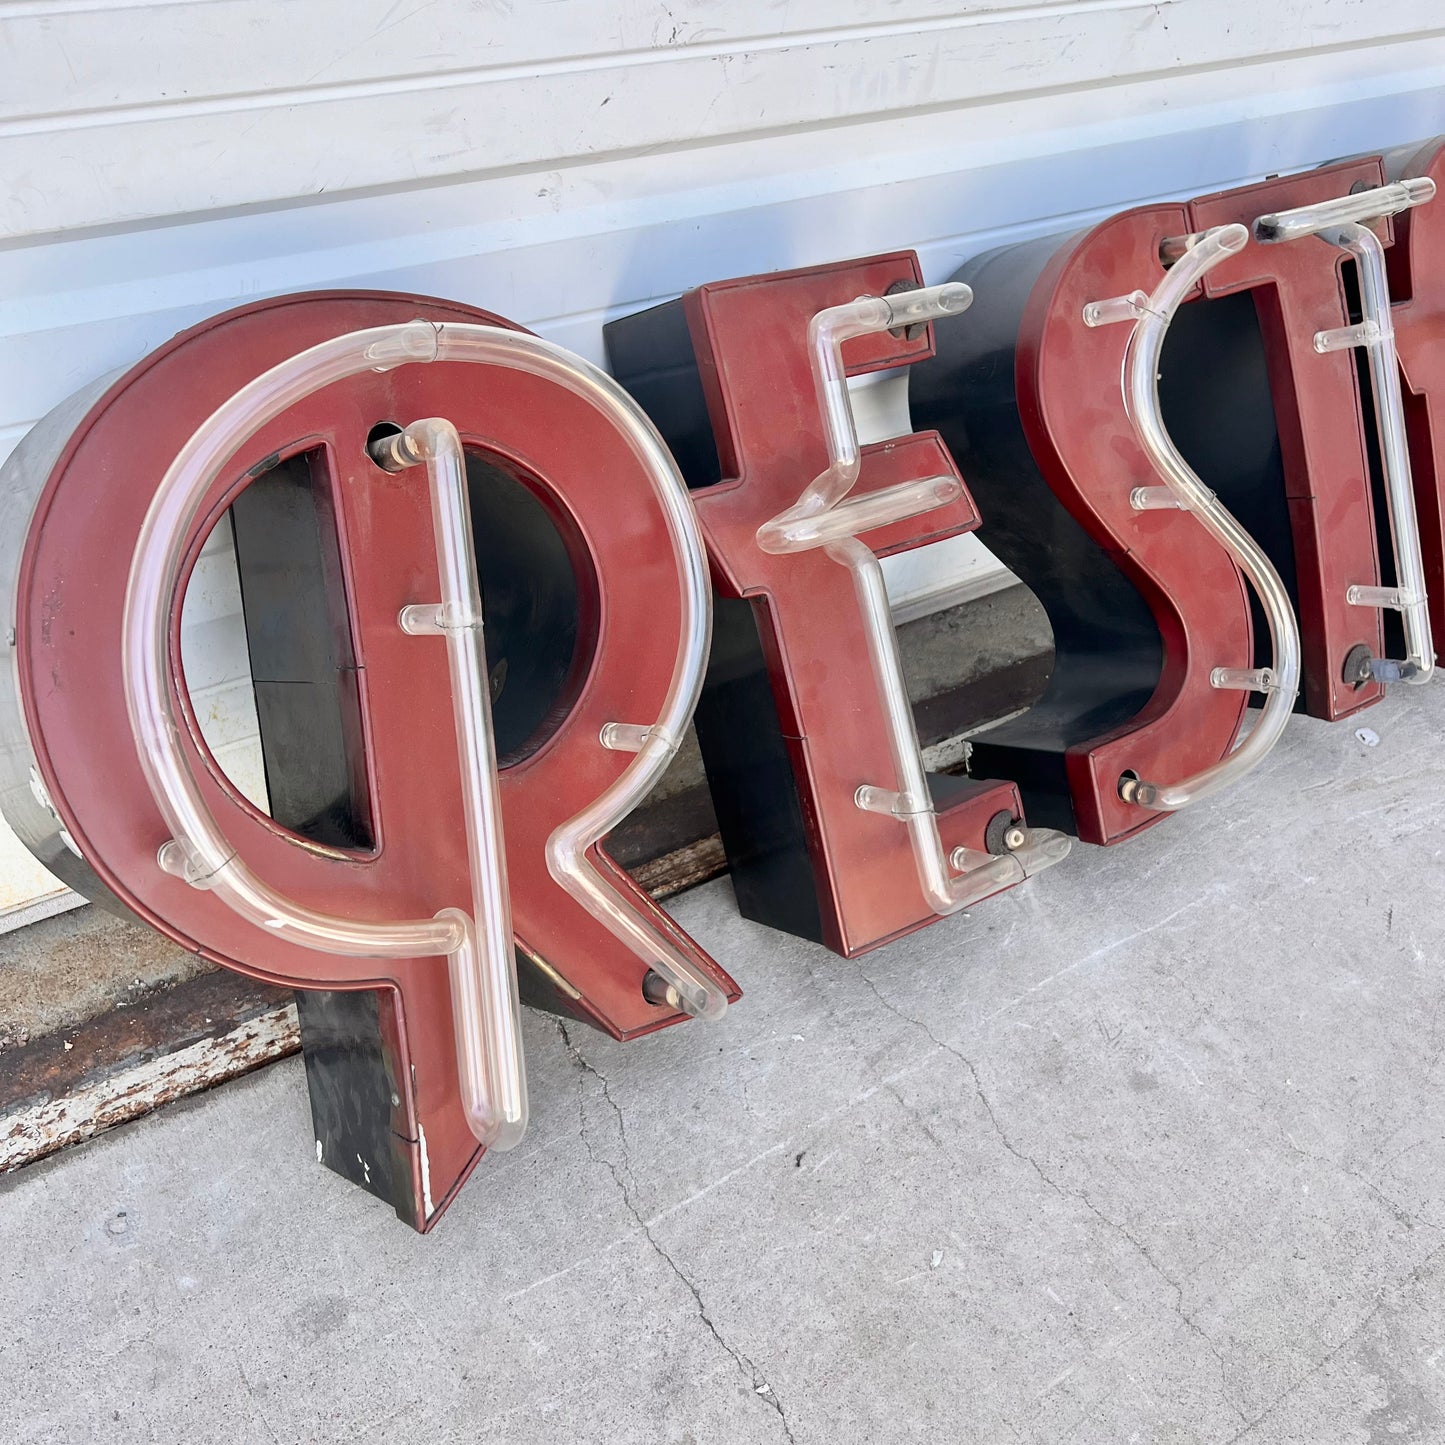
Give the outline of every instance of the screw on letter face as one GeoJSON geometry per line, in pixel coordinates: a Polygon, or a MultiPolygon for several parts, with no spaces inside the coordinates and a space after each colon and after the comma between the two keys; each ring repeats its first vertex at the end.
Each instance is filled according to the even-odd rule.
{"type": "MultiPolygon", "coordinates": [[[[617,783],[634,758],[600,745],[607,723],[653,723],[672,689],[685,612],[669,526],[616,420],[547,376],[500,364],[479,368],[442,360],[353,375],[297,401],[260,428],[213,487],[183,546],[187,576],[208,530],[232,503],[273,818],[241,800],[204,746],[183,685],[176,700],[187,718],[176,745],[242,864],[301,905],[365,925],[472,906],[446,647],[402,630],[403,611],[438,599],[437,551],[425,476],[381,471],[366,448],[378,424],[447,417],[466,444],[472,514],[487,594],[502,807],[516,942],[535,967],[533,997],[626,1038],[678,1021],[676,1002],[643,997],[648,967],[548,872],[548,839],[617,783]],[[615,628],[628,639],[626,652],[604,644],[615,628]]],[[[415,320],[523,336],[496,318],[453,303],[371,293],[284,297],[220,317],[174,340],[56,426],[36,428],[15,463],[40,494],[19,562],[18,673],[28,738],[54,818],[78,851],[67,876],[84,891],[107,896],[204,957],[265,979],[327,990],[304,1008],[321,1158],[391,1202],[417,1228],[429,1227],[482,1154],[461,1104],[448,972],[441,957],[375,959],[319,953],[261,929],[156,865],[167,835],[129,735],[120,655],[127,568],[157,483],[187,440],[233,393],[282,360],[344,333],[415,320]]],[[[638,917],[728,997],[737,990],[622,871],[590,844],[587,857],[638,917]]],[[[178,672],[178,619],[172,619],[171,666],[178,672]]],[[[47,820],[19,819],[33,839],[47,820]]]]}
{"type": "MultiPolygon", "coordinates": [[[[863,809],[858,800],[895,776],[886,721],[869,664],[869,636],[848,570],[820,549],[774,555],[759,546],[759,528],[797,504],[802,490],[830,464],[809,344],[809,325],[819,312],[920,281],[916,256],[903,254],[703,285],[678,301],[610,324],[606,335],[614,371],[656,420],[687,474],[709,548],[718,600],[712,665],[696,723],[742,912],[851,956],[934,919],[901,818],[863,809]]],[[[870,552],[885,556],[975,528],[977,513],[937,435],[917,433],[865,448],[850,502],[927,478],[949,478],[948,500],[921,515],[860,534],[870,552]]],[[[933,778],[943,853],[984,853],[987,824],[998,813],[1021,817],[1019,796],[1012,784],[933,778]]],[[[849,375],[909,364],[931,354],[929,336],[864,334],[844,343],[843,360],[849,375]]]]}

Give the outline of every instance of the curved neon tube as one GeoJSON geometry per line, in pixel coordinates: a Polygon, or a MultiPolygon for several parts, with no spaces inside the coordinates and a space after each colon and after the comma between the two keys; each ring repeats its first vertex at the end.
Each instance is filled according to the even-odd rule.
{"type": "MultiPolygon", "coordinates": [[[[711,621],[711,602],[701,538],[676,466],[654,429],[627,394],[596,367],[539,338],[488,326],[416,322],[361,331],[326,341],[274,367],[227,400],[182,448],[157,489],[139,534],[129,578],[122,625],[123,673],[131,725],[147,783],[173,835],[157,862],[196,886],[212,888],[233,910],[256,925],[305,947],[348,956],[402,958],[446,955],[478,1001],[487,999],[472,921],[459,910],[445,910],[435,918],[372,922],[326,914],[298,904],[255,875],[235,851],[207,807],[181,746],[182,725],[174,707],[169,639],[185,539],[197,524],[201,503],[226,463],[255,431],[312,391],[358,373],[438,360],[463,360],[519,368],[557,383],[609,416],[643,465],[662,505],[678,569],[683,615],[678,654],[663,710],[647,747],[603,796],[555,832],[548,845],[548,867],[560,884],[619,938],[642,953],[700,1015],[715,1016],[727,1006],[722,990],[667,938],[631,912],[628,904],[588,861],[584,850],[642,798],[665,766],[701,688],[711,621]]],[[[515,1143],[526,1123],[519,1042],[514,1056],[479,1058],[475,1047],[463,1062],[464,1104],[474,1134],[493,1148],[515,1143]],[[515,1074],[509,1091],[498,1091],[493,1082],[499,1069],[515,1074]]],[[[494,1017],[481,1020],[495,1046],[517,1025],[494,1017]]],[[[469,607],[467,597],[443,597],[442,609],[469,607]]],[[[454,994],[454,1011],[472,1006],[454,994]]]]}
{"type": "Polygon", "coordinates": [[[759,528],[757,538],[761,550],[774,554],[806,550],[932,509],[956,498],[962,492],[956,478],[944,476],[922,479],[851,501],[845,500],[859,475],[861,457],[841,349],[846,340],[861,335],[900,328],[963,312],[972,303],[973,293],[966,284],[954,282],[886,297],[866,297],[818,312],[809,323],[808,341],[817,399],[824,422],[830,465],[806,487],[795,504],[759,528]]]}
{"type": "Polygon", "coordinates": [[[1259,218],[1253,229],[1260,242],[1271,243],[1312,236],[1348,252],[1356,260],[1360,285],[1362,322],[1315,335],[1314,348],[1321,353],[1361,346],[1366,349],[1397,582],[1393,589],[1363,585],[1348,588],[1347,600],[1355,605],[1391,607],[1401,614],[1406,652],[1405,660],[1372,659],[1371,670],[1377,680],[1423,684],[1432,678],[1435,662],[1426,583],[1414,497],[1389,290],[1382,243],[1364,222],[1429,202],[1437,189],[1430,178],[1418,178],[1259,218]]]}
{"type": "MultiPolygon", "coordinates": [[[[1176,311],[1202,275],[1246,245],[1250,232],[1238,224],[1218,227],[1192,238],[1151,296],[1138,293],[1085,306],[1084,322],[1092,326],[1132,318],[1135,324],[1126,353],[1122,385],[1125,410],[1138,441],[1181,510],[1189,512],[1225,548],[1260,596],[1271,636],[1273,667],[1255,670],[1213,669],[1213,686],[1264,690],[1267,699],[1254,729],[1226,758],[1182,781],[1163,783],[1125,776],[1118,786],[1122,800],[1159,811],[1175,811],[1231,785],[1260,763],[1276,743],[1290,715],[1300,679],[1300,645],[1298,629],[1288,593],[1266,554],[1189,466],[1172,441],[1163,420],[1157,389],[1163,342],[1176,311]]],[[[1157,501],[1135,494],[1131,499],[1136,507],[1155,506],[1157,501]]]]}
{"type": "Polygon", "coordinates": [[[885,721],[896,788],[864,786],[854,799],[860,808],[893,816],[907,827],[920,885],[933,912],[944,916],[959,912],[1059,861],[1069,852],[1070,839],[1052,830],[1026,829],[1018,847],[1001,856],[958,849],[945,855],[927,782],[881,568],[877,557],[856,534],[928,511],[955,499],[963,490],[955,477],[941,476],[903,484],[850,501],[847,495],[859,477],[861,457],[841,349],[846,339],[961,313],[972,301],[972,291],[960,282],[885,297],[867,297],[819,312],[809,324],[809,347],[830,460],[793,506],[763,525],[756,534],[760,549],[776,555],[819,548],[849,570],[864,623],[872,669],[885,721]]]}

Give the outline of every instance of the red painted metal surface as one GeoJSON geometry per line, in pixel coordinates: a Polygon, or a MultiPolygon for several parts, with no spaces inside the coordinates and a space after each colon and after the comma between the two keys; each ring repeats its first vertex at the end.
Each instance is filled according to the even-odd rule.
{"type": "Polygon", "coordinates": [[[1445,283],[1445,141],[1436,138],[1409,157],[1395,179],[1429,177],[1440,189],[1434,201],[1395,217],[1397,243],[1388,253],[1396,344],[1404,377],[1404,403],[1422,551],[1429,596],[1432,632],[1437,639],[1445,638],[1445,283]]]}
{"type": "Polygon", "coordinates": [[[1156,287],[1162,276],[1159,242],[1191,229],[1182,206],[1162,206],[1123,212],[1057,250],[1032,288],[1020,325],[1014,377],[1020,414],[1033,455],[1055,495],[1145,597],[1162,637],[1163,671],[1150,703],[1123,726],[1069,748],[1066,761],[1079,838],[1098,844],[1114,843],[1160,821],[1165,815],[1122,801],[1118,781],[1127,770],[1150,780],[1172,781],[1190,776],[1229,753],[1244,717],[1246,694],[1213,688],[1209,679],[1213,667],[1250,667],[1253,647],[1250,613],[1243,581],[1229,556],[1191,519],[1176,511],[1134,511],[1129,500],[1132,488],[1159,484],[1125,414],[1119,385],[1132,326],[1086,327],[1081,320],[1085,303],[1156,287]]]}
{"type": "MultiPolygon", "coordinates": [[[[1251,244],[1207,274],[1201,285],[1206,298],[1253,291],[1261,327],[1281,448],[1296,561],[1305,707],[1310,715],[1336,721],[1380,700],[1385,689],[1378,683],[1355,685],[1343,679],[1344,660],[1353,647],[1363,643],[1375,657],[1386,655],[1380,613],[1348,604],[1345,593],[1352,584],[1378,585],[1380,571],[1361,395],[1353,351],[1318,354],[1312,345],[1315,333],[1347,326],[1350,318],[1341,271],[1348,258],[1338,249],[1312,238],[1281,244],[1251,244]]],[[[1382,163],[1375,158],[1343,163],[1195,199],[1188,208],[1188,230],[1197,231],[1232,223],[1251,224],[1257,217],[1383,185],[1382,163]]],[[[1388,219],[1375,227],[1387,247],[1391,239],[1388,219]]]]}
{"type": "MultiPolygon", "coordinates": [[[[848,571],[819,551],[771,557],[756,544],[757,528],[793,503],[829,460],[807,343],[809,321],[818,311],[867,295],[881,295],[900,280],[922,284],[916,256],[906,253],[705,285],[685,295],[684,305],[725,480],[693,493],[721,595],[763,602],[756,615],[802,808],[825,943],[850,957],[937,919],[922,893],[906,829],[897,820],[861,811],[854,801],[859,785],[895,786],[883,714],[877,702],[863,625],[848,571]]],[[[929,475],[957,475],[957,468],[936,432],[913,434],[865,447],[855,497],[929,475]]],[[[945,853],[960,845],[982,850],[986,824],[1000,810],[1021,818],[1022,804],[1012,783],[971,783],[938,817],[945,853]]],[[[966,490],[959,499],[922,516],[861,535],[864,544],[885,557],[978,527],[978,513],[966,490]]],[[[855,338],[843,347],[848,371],[854,375],[905,365],[932,354],[931,334],[910,342],[885,334],[855,338]]]]}
{"type": "MultiPolygon", "coordinates": [[[[1186,206],[1151,207],[1115,216],[1054,256],[1033,290],[1021,328],[1016,381],[1022,417],[1033,451],[1056,494],[1146,596],[1164,639],[1166,669],[1150,705],[1124,728],[1071,749],[1068,762],[1080,837],[1101,844],[1129,836],[1158,817],[1117,799],[1117,781],[1125,768],[1147,777],[1183,777],[1228,752],[1243,714],[1243,699],[1209,686],[1211,667],[1249,665],[1248,606],[1238,574],[1222,550],[1172,512],[1137,513],[1127,503],[1131,487],[1157,483],[1124,417],[1118,382],[1130,327],[1083,328],[1078,319],[1084,302],[1155,287],[1162,274],[1158,245],[1166,238],[1237,222],[1383,183],[1379,159],[1346,163],[1197,199],[1186,206]]],[[[1259,317],[1280,441],[1297,576],[1306,710],[1329,720],[1348,716],[1383,696],[1380,684],[1352,685],[1342,676],[1345,657],[1359,643],[1378,656],[1385,651],[1380,615],[1345,601],[1350,584],[1379,582],[1379,563],[1360,389],[1351,353],[1316,354],[1313,335],[1349,323],[1340,252],[1315,241],[1266,246],[1251,244],[1203,278],[1204,298],[1252,291],[1259,317]]]]}
{"type": "MultiPolygon", "coordinates": [[[[361,696],[376,848],[345,854],[306,843],[253,809],[224,778],[194,728],[185,742],[212,809],[251,868],[308,906],[365,918],[420,917],[470,901],[445,648],[402,633],[396,620],[403,605],[435,599],[439,587],[425,478],[380,471],[363,451],[375,423],[440,415],[531,487],[554,514],[591,595],[592,646],[568,713],[538,751],[500,776],[518,944],[564,980],[574,1012],[623,1039],[678,1021],[680,1015],[643,1000],[644,967],[549,879],[542,848],[550,831],[610,785],[631,760],[597,743],[604,722],[656,717],[672,671],[680,607],[665,528],[637,462],[600,414],[548,383],[513,371],[441,362],[352,378],[303,401],[253,438],[190,544],[193,556],[251,471],[271,458],[323,447],[331,471],[361,696]]],[[[137,763],[120,685],[120,615],[134,542],[154,486],[180,447],[214,408],[256,375],[302,348],[345,331],[417,318],[511,324],[460,304],[385,293],[337,293],[275,299],[215,318],[174,339],[123,376],[90,411],[51,473],[28,538],[19,581],[18,664],[27,719],[45,784],[66,828],[97,873],[136,913],[185,947],[256,978],[300,986],[384,988],[382,1015],[398,1094],[392,1129],[410,1145],[417,1227],[428,1227],[481,1155],[459,1108],[446,961],[432,958],[393,963],[321,955],[264,935],[214,898],[161,872],[155,854],[167,834],[137,763]]],[[[736,988],[605,854],[598,859],[640,911],[660,921],[736,997],[736,988]]]]}

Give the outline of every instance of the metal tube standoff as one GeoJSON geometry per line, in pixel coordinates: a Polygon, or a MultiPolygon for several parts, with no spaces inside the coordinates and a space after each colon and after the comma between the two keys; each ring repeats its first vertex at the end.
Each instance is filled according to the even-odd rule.
{"type": "Polygon", "coordinates": [[[1435,659],[1404,417],[1399,368],[1383,249],[1379,239],[1366,223],[1430,201],[1437,191],[1432,179],[1417,178],[1258,218],[1254,224],[1255,237],[1268,245],[1312,236],[1347,252],[1356,260],[1360,286],[1362,320],[1357,324],[1315,334],[1314,347],[1320,353],[1362,347],[1366,349],[1397,583],[1392,589],[1362,584],[1348,588],[1347,599],[1352,605],[1396,609],[1401,615],[1407,654],[1403,660],[1371,659],[1371,673],[1377,681],[1422,684],[1432,677],[1435,659]]]}
{"type": "Polygon", "coordinates": [[[847,496],[859,477],[861,455],[840,347],[848,338],[962,313],[972,301],[972,291],[960,282],[882,297],[867,297],[816,313],[809,327],[809,349],[830,458],[829,466],[805,488],[797,503],[759,528],[757,543],[766,553],[781,554],[823,547],[830,558],[848,568],[866,629],[870,661],[887,729],[895,787],[861,786],[855,800],[861,809],[891,815],[907,826],[919,881],[930,906],[938,915],[954,914],[1060,861],[1069,852],[1070,838],[1054,830],[1022,829],[1011,850],[995,856],[961,848],[945,854],[928,785],[879,560],[856,534],[933,509],[960,495],[955,477],[931,477],[850,501],[847,496]]]}
{"type": "MultiPolygon", "coordinates": [[[[1092,326],[1133,319],[1134,327],[1126,353],[1122,385],[1125,410],[1140,445],[1183,512],[1189,512],[1225,548],[1259,595],[1268,623],[1274,660],[1271,668],[1246,670],[1212,669],[1212,686],[1264,691],[1267,701],[1253,730],[1227,757],[1189,778],[1168,785],[1124,774],[1117,789],[1122,800],[1159,811],[1175,811],[1226,787],[1258,765],[1273,747],[1289,718],[1299,683],[1301,650],[1297,624],[1285,586],[1265,553],[1189,466],[1172,441],[1163,420],[1157,387],[1163,342],[1176,311],[1202,275],[1247,244],[1250,232],[1236,223],[1185,238],[1169,252],[1176,258],[1151,296],[1140,293],[1085,305],[1082,320],[1092,326]]],[[[1159,506],[1151,489],[1136,489],[1130,499],[1137,510],[1159,506]]]]}

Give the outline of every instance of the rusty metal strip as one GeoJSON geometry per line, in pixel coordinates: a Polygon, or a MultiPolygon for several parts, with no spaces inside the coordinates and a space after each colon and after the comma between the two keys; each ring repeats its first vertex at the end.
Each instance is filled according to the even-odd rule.
{"type": "Polygon", "coordinates": [[[284,1005],[217,1037],[205,1039],[163,1056],[120,1068],[53,1100],[17,1110],[0,1121],[0,1173],[7,1172],[104,1131],[140,1117],[173,1100],[197,1093],[300,1050],[300,1037],[295,1005],[284,1005]]]}
{"type": "Polygon", "coordinates": [[[218,970],[159,990],[132,1006],[111,1011],[76,1028],[43,1036],[0,1053],[0,1173],[7,1172],[180,1098],[200,1091],[300,1049],[295,1012],[287,992],[218,970]]]}

